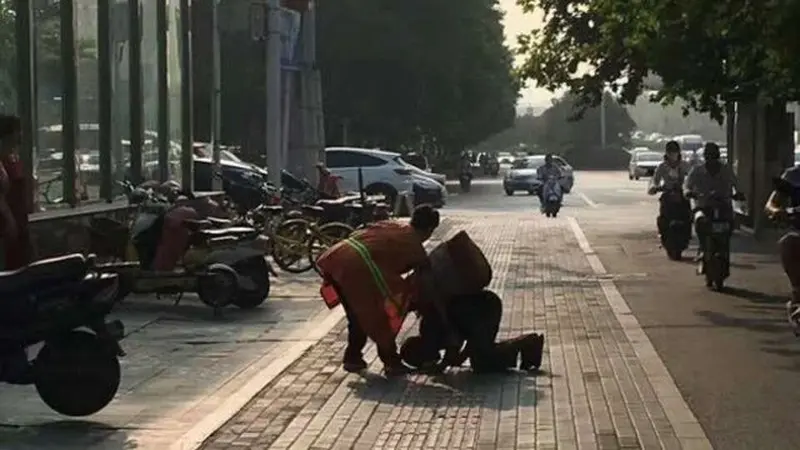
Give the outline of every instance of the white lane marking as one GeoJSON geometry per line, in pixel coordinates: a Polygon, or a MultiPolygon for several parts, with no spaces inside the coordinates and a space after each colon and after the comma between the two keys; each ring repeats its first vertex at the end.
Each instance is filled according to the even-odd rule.
{"type": "Polygon", "coordinates": [[[322,312],[305,326],[295,331],[287,342],[282,343],[278,349],[270,352],[228,380],[225,384],[240,384],[241,386],[234,392],[210,414],[201,420],[177,441],[170,445],[170,450],[194,450],[200,447],[204,441],[236,414],[253,398],[290,365],[300,357],[309,348],[316,343],[336,326],[344,317],[343,308],[322,312]]]}
{"type": "MultiPolygon", "coordinates": [[[[694,450],[714,450],[704,430],[682,396],[665,365],[613,281],[609,280],[600,280],[600,285],[609,304],[632,346],[679,440],[682,448],[690,448],[694,450]]],[[[607,273],[600,259],[592,248],[583,231],[574,217],[567,217],[574,235],[594,272],[599,276],[607,273]]]]}
{"type": "Polygon", "coordinates": [[[582,192],[578,192],[578,196],[589,206],[593,208],[597,208],[598,204],[589,198],[586,194],[582,192]]]}

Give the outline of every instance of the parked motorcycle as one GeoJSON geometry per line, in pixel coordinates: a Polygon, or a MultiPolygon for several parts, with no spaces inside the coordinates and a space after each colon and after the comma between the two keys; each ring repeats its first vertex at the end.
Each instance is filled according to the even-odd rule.
{"type": "Polygon", "coordinates": [[[545,181],[542,187],[542,197],[543,202],[542,207],[542,211],[546,216],[555,218],[559,212],[563,201],[563,190],[559,178],[555,176],[550,176],[545,181]]]}
{"type": "Polygon", "coordinates": [[[96,270],[93,256],[85,257],[79,253],[61,257],[41,260],[19,270],[0,273],[0,381],[15,384],[33,384],[42,400],[56,412],[70,416],[86,416],[98,412],[112,401],[119,387],[121,375],[119,357],[124,355],[119,343],[125,333],[121,321],[106,321],[107,317],[119,297],[119,281],[117,276],[96,270]],[[28,360],[26,348],[41,343],[45,343],[33,360],[28,360]]]}
{"type": "Polygon", "coordinates": [[[662,245],[666,252],[669,259],[677,261],[682,259],[682,253],[688,246],[691,239],[692,228],[690,210],[682,193],[681,186],[676,184],[656,187],[656,192],[662,193],[659,199],[664,216],[658,219],[664,221],[665,227],[660,236],[662,245]]]}
{"type": "Polygon", "coordinates": [[[216,314],[222,308],[232,304],[244,309],[255,308],[265,301],[270,291],[269,275],[275,273],[264,257],[264,250],[253,245],[259,234],[255,228],[230,226],[231,222],[225,219],[201,218],[194,208],[167,202],[149,192],[138,192],[130,197],[146,197],[139,204],[139,211],[131,224],[129,233],[131,252],[135,254],[135,261],[117,262],[99,265],[99,271],[120,274],[123,294],[134,293],[178,294],[176,305],[180,300],[183,292],[197,292],[202,302],[213,308],[216,314]]]}

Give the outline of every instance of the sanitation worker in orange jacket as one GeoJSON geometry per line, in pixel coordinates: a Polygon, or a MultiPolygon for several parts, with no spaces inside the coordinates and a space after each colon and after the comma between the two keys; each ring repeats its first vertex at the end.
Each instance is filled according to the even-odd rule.
{"type": "Polygon", "coordinates": [[[415,277],[403,277],[411,271],[426,267],[429,263],[423,244],[438,226],[440,221],[439,213],[430,206],[423,205],[416,208],[408,225],[393,221],[382,221],[355,232],[348,238],[334,245],[318,258],[317,265],[323,277],[321,293],[327,305],[332,308],[341,303],[344,307],[348,323],[348,342],[343,361],[344,369],[350,372],[357,372],[367,368],[362,353],[368,337],[375,341],[386,375],[400,375],[409,371],[398,355],[395,339],[416,296],[415,277]]]}

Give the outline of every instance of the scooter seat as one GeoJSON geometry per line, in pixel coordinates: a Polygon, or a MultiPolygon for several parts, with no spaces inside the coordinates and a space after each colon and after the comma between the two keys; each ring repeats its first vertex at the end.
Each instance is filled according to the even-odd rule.
{"type": "Polygon", "coordinates": [[[263,210],[272,213],[279,213],[283,211],[284,209],[282,205],[271,205],[263,207],[263,210]]]}
{"type": "Polygon", "coordinates": [[[231,226],[234,222],[228,219],[212,217],[208,217],[207,220],[211,225],[219,227],[227,226],[231,226]]]}
{"type": "Polygon", "coordinates": [[[319,216],[323,214],[325,210],[323,207],[319,206],[304,205],[302,208],[303,213],[306,214],[313,216],[319,216]]]}
{"type": "Polygon", "coordinates": [[[35,290],[37,286],[45,286],[54,281],[63,280],[82,279],[88,271],[90,264],[82,254],[71,254],[63,256],[36,261],[25,267],[12,271],[0,271],[0,295],[16,292],[29,293],[35,290]]]}
{"type": "MultiPolygon", "coordinates": [[[[341,206],[345,205],[354,200],[352,197],[342,197],[334,199],[326,199],[318,200],[316,203],[317,206],[325,208],[326,207],[330,207],[341,206]]],[[[358,200],[358,197],[354,198],[358,200]]]]}
{"type": "Polygon", "coordinates": [[[251,227],[227,227],[225,228],[220,228],[204,229],[197,231],[198,234],[208,239],[212,239],[229,236],[241,236],[259,233],[256,229],[251,227]]]}
{"type": "Polygon", "coordinates": [[[353,202],[355,203],[350,203],[346,205],[347,208],[351,210],[358,211],[363,210],[364,206],[364,205],[358,202],[353,202]]]}

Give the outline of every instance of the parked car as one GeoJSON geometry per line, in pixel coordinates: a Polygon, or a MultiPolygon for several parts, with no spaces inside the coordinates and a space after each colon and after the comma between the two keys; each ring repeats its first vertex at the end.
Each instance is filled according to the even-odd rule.
{"type": "MultiPolygon", "coordinates": [[[[412,171],[412,174],[423,177],[426,177],[432,179],[444,187],[446,183],[446,175],[442,174],[434,173],[428,170],[424,170],[412,164],[408,164],[408,168],[412,171]]],[[[405,155],[400,158],[407,163],[405,155]]]]}
{"type": "Polygon", "coordinates": [[[410,153],[402,154],[402,159],[407,163],[426,172],[431,172],[431,167],[427,158],[427,157],[420,153],[412,152],[410,153]]]}
{"type": "Polygon", "coordinates": [[[413,192],[414,178],[414,172],[398,153],[379,150],[349,147],[332,147],[326,149],[326,166],[332,174],[340,177],[339,187],[342,192],[359,191],[359,168],[361,169],[363,186],[367,194],[383,194],[392,205],[400,192],[413,192]]]}
{"type": "Polygon", "coordinates": [[[429,204],[437,208],[442,207],[446,204],[447,191],[445,187],[437,181],[427,177],[414,174],[412,175],[413,181],[414,205],[429,204]]]}
{"type": "Polygon", "coordinates": [[[629,180],[638,180],[644,176],[652,176],[657,166],[662,162],[664,158],[663,154],[649,151],[640,151],[631,154],[629,165],[629,180]]]}
{"type": "MultiPolygon", "coordinates": [[[[516,159],[513,163],[511,168],[506,174],[503,180],[503,189],[508,196],[512,195],[517,191],[525,191],[532,195],[537,194],[542,186],[542,182],[536,176],[537,169],[545,163],[545,155],[533,155],[516,159]]],[[[558,155],[553,155],[553,162],[560,167],[564,175],[561,181],[562,189],[564,193],[570,193],[574,183],[574,176],[573,169],[567,161],[558,155]]]]}

